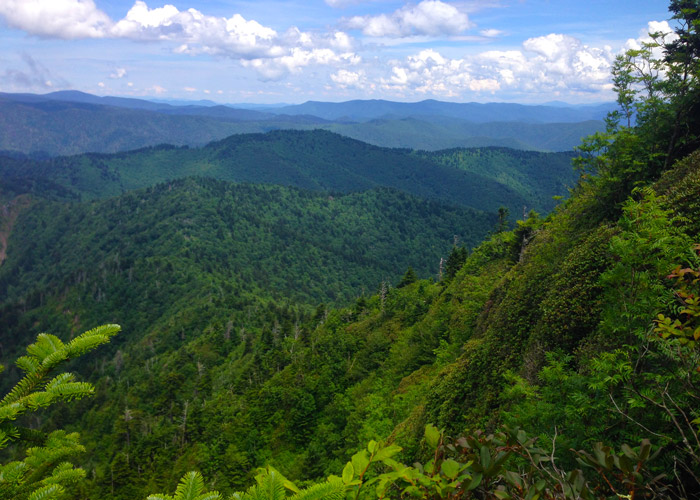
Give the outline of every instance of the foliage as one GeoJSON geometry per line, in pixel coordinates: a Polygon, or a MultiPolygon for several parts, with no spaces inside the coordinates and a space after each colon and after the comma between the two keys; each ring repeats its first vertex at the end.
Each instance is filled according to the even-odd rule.
{"type": "Polygon", "coordinates": [[[566,194],[566,187],[575,181],[569,167],[571,155],[563,153],[529,153],[505,149],[448,152],[448,157],[455,154],[472,164],[484,155],[500,166],[498,170],[463,168],[435,157],[413,154],[409,151],[377,147],[322,130],[306,131],[287,130],[258,134],[235,135],[200,148],[160,146],[116,154],[87,154],[40,161],[0,158],[0,178],[20,182],[40,182],[58,186],[84,198],[103,198],[189,176],[200,176],[229,181],[285,185],[318,191],[350,193],[381,187],[398,189],[414,195],[495,213],[500,205],[510,206],[516,214],[525,205],[552,209],[552,195],[566,194]]]}
{"type": "Polygon", "coordinates": [[[17,366],[24,372],[24,376],[0,401],[0,449],[15,445],[32,443],[23,459],[0,464],[0,497],[4,498],[36,500],[56,499],[63,496],[67,488],[86,477],[83,469],[76,469],[67,459],[86,450],[78,441],[78,434],[57,430],[45,435],[34,430],[17,426],[13,423],[28,413],[50,406],[58,402],[77,400],[94,393],[94,388],[88,383],[75,381],[75,376],[70,373],[53,374],[58,365],[72,358],[78,357],[109,341],[121,328],[117,325],[103,325],[85,332],[66,343],[51,334],[42,333],[37,337],[36,342],[27,347],[27,355],[17,359],[17,366]]]}
{"type": "MultiPolygon", "coordinates": [[[[521,429],[506,428],[494,435],[475,434],[461,437],[453,441],[429,423],[425,428],[424,442],[432,457],[424,464],[418,463],[408,466],[393,459],[402,449],[395,444],[370,441],[366,448],[356,453],[343,469],[341,477],[330,475],[325,482],[313,484],[301,491],[272,467],[261,469],[256,477],[257,484],[246,491],[232,494],[229,500],[306,500],[323,498],[328,500],[378,498],[468,499],[485,498],[512,499],[584,499],[605,498],[609,496],[632,498],[662,493],[666,490],[661,477],[650,476],[649,463],[659,454],[646,439],[634,448],[623,444],[619,453],[597,442],[590,452],[582,450],[575,452],[579,464],[589,471],[588,475],[578,468],[568,472],[561,469],[554,449],[549,452],[539,447],[537,438],[531,438],[521,429]]],[[[190,472],[182,479],[175,496],[151,495],[148,500],[195,500],[207,498],[221,498],[217,492],[195,497],[204,490],[198,473],[190,472]],[[192,492],[189,496],[183,494],[184,490],[192,492]]]]}
{"type": "MultiPolygon", "coordinates": [[[[558,202],[552,197],[566,195],[575,184],[576,174],[570,166],[574,154],[569,152],[552,154],[527,151],[515,151],[504,148],[491,147],[493,148],[452,149],[430,153],[421,152],[415,153],[439,164],[456,168],[486,177],[493,178],[518,194],[520,197],[501,202],[516,218],[528,216],[524,211],[534,210],[544,212],[551,212],[558,202]]],[[[501,207],[495,204],[489,205],[489,210],[496,211],[501,207]]]]}

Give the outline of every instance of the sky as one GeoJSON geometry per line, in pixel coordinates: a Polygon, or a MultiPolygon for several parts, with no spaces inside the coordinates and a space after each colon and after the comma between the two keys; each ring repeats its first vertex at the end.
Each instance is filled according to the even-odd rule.
{"type": "Polygon", "coordinates": [[[70,89],[102,95],[188,100],[206,99],[222,103],[298,103],[306,101],[344,101],[352,99],[384,99],[413,102],[428,99],[459,102],[592,103],[614,100],[609,74],[614,55],[639,45],[650,31],[669,31],[667,2],[658,0],[422,0],[409,2],[386,0],[188,0],[168,2],[157,0],[0,0],[0,91],[42,93],[70,89]]]}

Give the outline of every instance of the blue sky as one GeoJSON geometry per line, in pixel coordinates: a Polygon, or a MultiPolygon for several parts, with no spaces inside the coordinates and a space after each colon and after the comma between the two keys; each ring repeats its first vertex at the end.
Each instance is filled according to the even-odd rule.
{"type": "Polygon", "coordinates": [[[413,102],[428,98],[464,102],[500,101],[534,103],[558,100],[579,103],[613,100],[608,74],[614,55],[631,46],[651,28],[669,30],[667,3],[659,0],[578,1],[560,0],[422,0],[410,2],[383,0],[279,0],[213,1],[189,0],[166,2],[152,0],[0,0],[0,91],[42,93],[64,89],[75,89],[100,95],[138,96],[165,99],[209,99],[219,102],[295,103],[310,100],[334,101],[379,98],[413,102]]]}

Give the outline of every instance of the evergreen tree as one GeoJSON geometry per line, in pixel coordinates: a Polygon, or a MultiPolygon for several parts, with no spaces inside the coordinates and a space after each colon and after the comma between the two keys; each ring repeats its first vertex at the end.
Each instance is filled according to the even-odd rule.
{"type": "Polygon", "coordinates": [[[82,469],[76,468],[67,460],[74,455],[85,450],[78,440],[78,433],[67,433],[61,430],[55,431],[48,435],[18,426],[14,423],[25,414],[61,401],[78,400],[95,392],[91,384],[75,381],[75,376],[69,372],[51,376],[59,364],[79,356],[106,342],[121,329],[118,325],[103,325],[82,334],[65,344],[56,336],[44,333],[40,334],[35,343],[27,347],[27,355],[19,358],[16,363],[25,375],[0,402],[0,450],[11,444],[25,445],[34,444],[28,448],[24,459],[0,465],[0,498],[14,499],[45,500],[59,498],[69,485],[74,484],[84,477],[85,473],[82,469]]]}
{"type": "Polygon", "coordinates": [[[467,258],[468,253],[465,247],[454,246],[450,254],[447,259],[445,266],[445,272],[444,277],[449,280],[454,277],[464,264],[467,258]]]}
{"type": "Polygon", "coordinates": [[[398,285],[397,284],[397,288],[401,288],[409,285],[417,281],[417,276],[413,268],[409,266],[398,285]]]}

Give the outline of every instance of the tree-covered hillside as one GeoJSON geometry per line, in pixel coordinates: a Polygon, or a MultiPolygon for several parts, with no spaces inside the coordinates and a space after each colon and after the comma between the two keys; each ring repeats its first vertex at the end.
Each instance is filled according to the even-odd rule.
{"type": "MultiPolygon", "coordinates": [[[[386,278],[393,277],[412,265],[421,276],[437,274],[441,255],[445,256],[455,237],[469,246],[476,244],[496,223],[495,216],[424,200],[385,188],[350,194],[326,194],[276,186],[240,185],[201,178],[175,181],[103,201],[76,203],[36,200],[33,204],[23,203],[24,209],[16,216],[6,260],[0,271],[2,299],[20,299],[33,289],[49,295],[78,283],[87,283],[98,301],[123,307],[127,297],[133,296],[137,306],[138,288],[150,289],[157,278],[150,274],[161,266],[174,271],[163,276],[185,285],[200,272],[273,298],[309,303],[322,301],[341,302],[354,297],[364,287],[373,287],[386,278]],[[119,275],[119,279],[98,284],[103,273],[119,275]]],[[[163,305],[172,303],[183,290],[172,290],[163,305]]]]}
{"type": "Polygon", "coordinates": [[[455,168],[493,179],[519,193],[530,203],[527,207],[527,211],[534,209],[538,211],[549,212],[556,206],[557,202],[553,197],[558,193],[567,193],[574,184],[576,174],[571,167],[575,153],[542,153],[527,151],[518,151],[502,148],[471,148],[446,150],[429,153],[420,152],[414,153],[438,164],[455,168]]]}
{"type": "MultiPolygon", "coordinates": [[[[433,161],[437,156],[411,154],[408,150],[381,148],[325,131],[276,131],[265,134],[236,135],[197,149],[164,146],[110,155],[91,154],[40,161],[0,158],[0,176],[6,179],[31,179],[52,182],[86,198],[113,196],[123,192],[187,176],[197,175],[232,181],[278,184],[325,191],[352,192],[381,186],[395,188],[412,194],[492,212],[505,205],[515,214],[525,205],[542,211],[551,206],[551,196],[566,194],[567,184],[573,184],[575,178],[566,154],[545,153],[536,156],[539,171],[531,164],[525,165],[523,174],[513,174],[541,180],[544,174],[555,178],[536,193],[531,189],[523,189],[523,183],[501,182],[500,172],[483,169],[477,173],[458,166],[433,161]]],[[[491,154],[509,169],[519,169],[523,158],[531,158],[516,151],[502,149],[491,154]]]]}
{"type": "MultiPolygon", "coordinates": [[[[156,393],[132,403],[121,400],[103,364],[91,377],[101,391],[115,389],[116,400],[103,400],[106,405],[98,411],[104,424],[128,410],[159,427],[169,436],[175,400],[159,391],[167,385],[174,391],[185,368],[168,371],[166,385],[157,382],[161,365],[132,358],[147,345],[167,357],[184,355],[194,342],[210,353],[196,356],[201,370],[220,365],[231,348],[251,362],[247,349],[256,350],[266,342],[279,343],[291,335],[300,343],[301,327],[314,316],[318,322],[327,313],[319,303],[346,303],[360,295],[373,293],[381,285],[388,288],[411,265],[419,276],[435,276],[455,239],[469,245],[476,244],[496,222],[495,216],[424,200],[384,188],[344,195],[312,192],[276,186],[238,185],[204,178],[175,181],[107,200],[78,203],[35,200],[28,205],[26,195],[10,236],[7,257],[0,269],[0,324],[4,358],[14,358],[38,331],[49,330],[64,337],[75,329],[107,317],[117,319],[125,331],[108,351],[118,365],[116,376],[135,389],[143,382],[156,393]]],[[[106,488],[104,466],[128,456],[132,466],[138,462],[121,440],[91,418],[86,422],[78,413],[68,417],[60,411],[43,425],[69,418],[80,423],[85,438],[92,443],[90,452],[102,475],[96,487],[106,488]]],[[[167,472],[158,464],[138,466],[162,476],[162,481],[176,480],[183,467],[167,472]]],[[[126,498],[144,484],[129,479],[132,489],[118,489],[126,498]]],[[[139,433],[134,430],[130,445],[143,446],[139,433]]],[[[10,370],[2,385],[12,384],[17,370],[10,370]]],[[[257,378],[270,375],[256,360],[257,378]]],[[[90,363],[76,368],[85,375],[93,370],[90,363]]],[[[104,358],[88,362],[105,363],[104,358]]],[[[150,441],[150,431],[142,435],[150,441]]]]}

